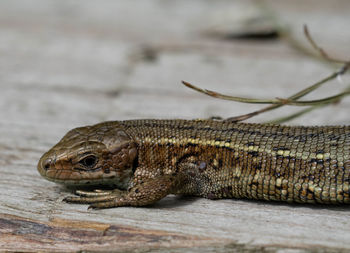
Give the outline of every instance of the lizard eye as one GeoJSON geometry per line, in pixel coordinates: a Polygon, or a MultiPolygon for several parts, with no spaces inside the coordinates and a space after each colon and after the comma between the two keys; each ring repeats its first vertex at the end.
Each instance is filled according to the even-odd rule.
{"type": "Polygon", "coordinates": [[[86,167],[89,167],[90,168],[95,166],[98,160],[96,156],[92,155],[90,155],[86,157],[79,161],[79,163],[86,167]]]}

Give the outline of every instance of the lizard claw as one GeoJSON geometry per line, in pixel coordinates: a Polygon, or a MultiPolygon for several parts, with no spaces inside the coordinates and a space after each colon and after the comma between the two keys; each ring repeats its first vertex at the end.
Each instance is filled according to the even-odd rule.
{"type": "Polygon", "coordinates": [[[61,201],[69,203],[72,201],[70,199],[73,197],[66,197],[61,201]]]}
{"type": "Polygon", "coordinates": [[[98,209],[92,205],[89,205],[87,209],[87,210],[91,210],[98,209]]]}

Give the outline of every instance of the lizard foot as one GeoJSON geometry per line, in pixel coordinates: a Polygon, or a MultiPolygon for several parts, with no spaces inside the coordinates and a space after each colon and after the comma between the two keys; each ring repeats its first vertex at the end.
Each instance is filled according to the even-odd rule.
{"type": "Polygon", "coordinates": [[[85,191],[76,191],[75,194],[79,196],[71,197],[67,197],[63,200],[70,203],[91,204],[88,209],[97,209],[117,207],[126,206],[144,206],[152,204],[169,194],[176,184],[177,181],[175,177],[171,175],[163,175],[165,176],[150,179],[146,180],[141,183],[135,185],[131,188],[125,191],[123,191],[116,189],[109,191],[96,190],[91,192],[85,191]]]}
{"type": "Polygon", "coordinates": [[[110,201],[120,197],[123,193],[124,192],[118,189],[114,189],[116,190],[108,190],[110,191],[105,190],[101,190],[87,191],[78,190],[74,193],[79,196],[72,197],[70,196],[63,199],[64,202],[71,203],[86,204],[97,203],[101,202],[110,201]]]}

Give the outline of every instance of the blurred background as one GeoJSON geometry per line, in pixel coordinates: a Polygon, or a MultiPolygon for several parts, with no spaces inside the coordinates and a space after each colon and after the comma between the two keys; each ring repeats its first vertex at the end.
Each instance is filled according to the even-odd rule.
{"type": "MultiPolygon", "coordinates": [[[[190,206],[181,207],[189,218],[185,223],[180,215],[177,222],[170,219],[175,214],[166,212],[174,207],[166,207],[159,212],[149,211],[146,223],[124,216],[123,209],[107,210],[108,217],[86,213],[86,206],[68,206],[60,201],[66,193],[60,187],[39,177],[35,167],[39,157],[62,137],[69,129],[106,120],[119,120],[139,118],[207,118],[213,116],[230,117],[253,111],[262,106],[243,104],[211,98],[187,88],[180,83],[182,79],[200,87],[236,96],[263,98],[287,97],[333,73],[340,67],[320,59],[304,37],[302,25],[307,24],[315,41],[325,49],[328,54],[339,58],[350,59],[350,0],[296,0],[292,1],[202,0],[150,0],[146,1],[110,0],[0,0],[0,174],[0,214],[11,214],[43,221],[59,217],[67,217],[67,208],[80,219],[101,220],[122,224],[144,226],[162,230],[167,223],[168,230],[199,234],[205,234],[209,228],[217,237],[235,239],[238,243],[253,242],[259,244],[273,243],[277,238],[282,245],[292,245],[300,240],[299,235],[303,235],[302,243],[308,247],[315,244],[327,247],[349,247],[349,231],[335,230],[340,226],[349,225],[349,217],[318,211],[321,218],[315,222],[314,210],[303,210],[303,216],[293,209],[283,206],[284,212],[277,206],[268,205],[263,207],[256,203],[236,202],[236,211],[225,213],[227,219],[218,222],[207,216],[201,220],[207,221],[193,229],[191,222],[196,221],[196,211],[204,209],[212,215],[217,211],[205,200],[201,200],[190,206]],[[279,225],[279,215],[293,216],[294,212],[301,219],[293,221],[298,226],[293,230],[274,229],[279,225]],[[240,205],[245,207],[245,217],[254,216],[252,223],[244,230],[248,219],[239,219],[240,205]],[[277,221],[258,216],[252,210],[260,212],[265,209],[270,218],[274,210],[277,221]],[[241,225],[241,230],[234,231],[232,224],[241,225]],[[331,221],[322,225],[322,215],[331,221]],[[318,235],[313,238],[314,231],[321,231],[318,235]],[[343,236],[329,238],[338,233],[343,236]]],[[[350,98],[344,98],[341,102],[310,113],[294,120],[288,124],[318,125],[350,124],[349,112],[350,98]]],[[[336,94],[349,86],[350,79],[348,74],[330,82],[304,99],[315,99],[336,94]]],[[[301,108],[287,107],[252,118],[249,122],[262,122],[294,112],[301,108]]],[[[144,216],[141,209],[130,209],[128,215],[144,216]]]]}
{"type": "MultiPolygon", "coordinates": [[[[219,101],[196,93],[182,86],[181,79],[205,88],[232,95],[263,98],[286,97],[330,74],[337,68],[309,56],[297,46],[312,50],[304,37],[302,24],[307,24],[315,40],[332,55],[349,58],[350,20],[348,1],[201,1],[107,1],[74,1],[34,0],[24,1],[2,0],[0,4],[0,63],[1,107],[2,121],[46,125],[51,128],[64,122],[64,128],[93,123],[104,120],[146,117],[169,118],[176,117],[187,118],[217,116],[228,117],[252,111],[260,106],[219,101]]],[[[343,107],[338,105],[339,115],[330,114],[331,108],[317,112],[291,123],[306,124],[350,124],[345,110],[339,110],[343,107]]],[[[341,83],[332,83],[311,98],[318,98],[341,89],[341,83]]],[[[286,113],[282,110],[253,120],[259,121],[286,113]]]]}

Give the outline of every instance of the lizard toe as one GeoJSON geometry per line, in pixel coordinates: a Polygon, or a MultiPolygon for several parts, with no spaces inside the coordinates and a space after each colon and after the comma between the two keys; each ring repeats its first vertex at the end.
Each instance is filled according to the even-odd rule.
{"type": "Polygon", "coordinates": [[[101,190],[97,191],[98,190],[90,191],[77,190],[76,192],[75,190],[75,194],[79,196],[86,197],[92,197],[103,196],[110,195],[111,193],[111,191],[105,191],[101,190]]]}

